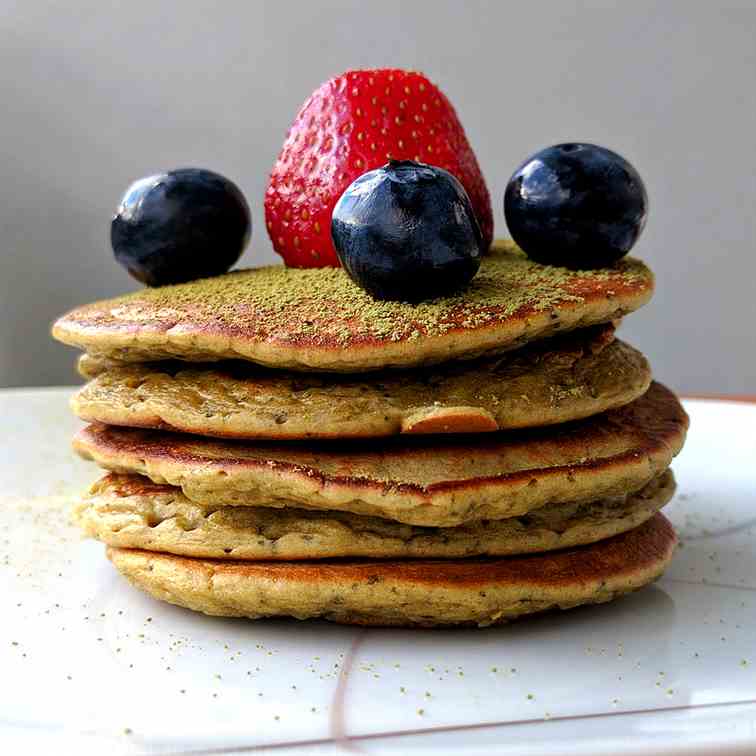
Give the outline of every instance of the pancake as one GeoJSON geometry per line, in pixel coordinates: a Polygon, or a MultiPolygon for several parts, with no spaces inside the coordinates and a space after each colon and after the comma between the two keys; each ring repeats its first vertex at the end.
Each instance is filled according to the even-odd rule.
{"type": "Polygon", "coordinates": [[[650,518],[670,500],[675,490],[674,476],[669,470],[635,493],[582,504],[551,504],[522,516],[500,520],[484,520],[453,528],[424,528],[342,512],[324,512],[287,508],[201,506],[187,499],[178,488],[153,483],[142,476],[109,474],[96,483],[75,507],[74,516],[85,533],[111,546],[162,552],[193,557],[259,560],[289,560],[355,557],[380,558],[455,558],[475,556],[501,556],[548,551],[596,542],[633,528],[650,518]]]}
{"type": "Polygon", "coordinates": [[[653,295],[653,273],[640,261],[626,257],[611,267],[590,271],[576,271],[530,262],[511,241],[495,242],[472,283],[458,294],[418,304],[377,301],[353,283],[343,270],[334,268],[298,269],[279,265],[230,273],[225,275],[182,284],[149,289],[76,308],[53,324],[53,337],[98,357],[132,363],[175,358],[197,362],[242,359],[273,367],[293,370],[351,372],[432,364],[516,348],[532,340],[581,327],[611,321],[642,306],[653,295]]]}
{"type": "MultiPolygon", "coordinates": [[[[111,369],[126,366],[121,362],[116,362],[103,358],[98,358],[86,353],[83,353],[77,357],[75,364],[76,370],[80,376],[88,380],[93,379],[111,369]]],[[[154,363],[157,365],[163,364],[161,363],[154,363]]]]}
{"type": "Polygon", "coordinates": [[[74,449],[109,470],[144,474],[155,482],[180,486],[189,500],[205,504],[284,507],[337,510],[382,517],[413,525],[454,526],[473,520],[509,518],[555,502],[583,502],[638,490],[666,469],[683,444],[689,419],[674,394],[656,382],[643,397],[623,407],[587,419],[551,428],[426,439],[396,438],[366,441],[272,444],[218,440],[159,431],[89,425],[74,436],[74,449]]]}
{"type": "Polygon", "coordinates": [[[391,626],[496,625],[532,613],[605,602],[646,585],[660,576],[673,556],[677,539],[670,523],[659,513],[638,528],[591,545],[546,554],[490,559],[377,561],[256,562],[195,559],[139,550],[108,548],[108,555],[115,566],[134,585],[161,600],[211,615],[252,618],[290,616],[300,619],[317,618],[350,624],[391,626]]]}
{"type": "Polygon", "coordinates": [[[71,407],[84,420],[122,426],[164,429],[217,437],[263,439],[375,437],[406,433],[467,433],[549,425],[586,417],[627,403],[641,396],[651,383],[651,370],[645,358],[631,347],[613,338],[612,325],[591,328],[551,339],[499,357],[472,362],[457,362],[432,369],[384,372],[360,378],[280,372],[240,362],[187,368],[186,363],[163,363],[110,368],[93,379],[73,397],[71,407]]]}

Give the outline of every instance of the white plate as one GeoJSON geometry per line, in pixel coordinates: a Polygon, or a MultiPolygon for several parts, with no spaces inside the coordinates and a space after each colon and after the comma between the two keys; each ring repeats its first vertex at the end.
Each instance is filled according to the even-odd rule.
{"type": "Polygon", "coordinates": [[[666,576],[654,586],[612,604],[539,617],[496,629],[453,631],[359,630],[320,622],[216,620],[156,602],[129,587],[105,560],[99,543],[81,540],[64,515],[72,496],[97,476],[95,468],[73,457],[67,442],[77,424],[67,410],[68,389],[0,392],[0,412],[6,431],[1,455],[0,592],[3,601],[0,628],[0,753],[46,752],[87,754],[244,753],[341,753],[602,754],[755,753],[756,745],[756,405],[708,401],[687,402],[692,421],[688,444],[674,465],[680,490],[666,510],[685,543],[666,576]]]}

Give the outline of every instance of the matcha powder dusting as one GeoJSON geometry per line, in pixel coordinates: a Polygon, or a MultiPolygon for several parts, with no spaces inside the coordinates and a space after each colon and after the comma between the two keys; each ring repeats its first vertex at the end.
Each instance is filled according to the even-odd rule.
{"type": "Polygon", "coordinates": [[[86,348],[91,353],[126,361],[174,356],[195,360],[241,357],[276,366],[343,370],[418,364],[443,361],[468,352],[499,350],[557,330],[559,321],[569,312],[568,322],[605,322],[643,304],[651,295],[654,277],[642,263],[628,257],[610,268],[578,272],[532,262],[511,242],[496,242],[470,285],[454,295],[414,304],[376,300],[352,282],[343,270],[335,268],[299,269],[279,265],[236,272],[184,284],[151,289],[79,308],[58,321],[53,334],[67,343],[86,348]],[[375,354],[367,361],[343,356],[346,348],[393,354],[387,361],[375,354]]]}

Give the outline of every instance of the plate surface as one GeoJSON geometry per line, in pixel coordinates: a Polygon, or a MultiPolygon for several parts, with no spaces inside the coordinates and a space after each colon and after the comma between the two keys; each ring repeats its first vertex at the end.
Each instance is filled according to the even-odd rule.
{"type": "Polygon", "coordinates": [[[68,439],[79,425],[66,408],[71,389],[0,391],[0,411],[6,430],[0,454],[0,595],[2,599],[0,654],[4,683],[0,689],[0,749],[7,754],[41,750],[81,754],[253,753],[480,754],[633,754],[754,753],[756,742],[756,405],[711,401],[687,401],[692,423],[687,446],[674,465],[679,491],[666,510],[684,542],[666,576],[655,585],[615,603],[544,616],[489,630],[413,631],[345,628],[322,622],[224,620],[209,618],[156,602],[130,588],[104,558],[102,545],[81,539],[65,513],[74,495],[98,476],[97,469],[69,452],[68,439]]]}

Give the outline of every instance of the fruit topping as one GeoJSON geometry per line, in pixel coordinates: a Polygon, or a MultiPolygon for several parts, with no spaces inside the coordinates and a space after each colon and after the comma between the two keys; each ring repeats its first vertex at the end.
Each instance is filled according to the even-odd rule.
{"type": "Polygon", "coordinates": [[[482,236],[470,199],[459,181],[447,170],[417,162],[392,160],[389,164],[363,174],[346,189],[333,210],[331,233],[340,262],[353,280],[377,299],[415,301],[443,295],[462,288],[473,278],[479,268],[483,244],[482,236]]]}
{"type": "Polygon", "coordinates": [[[136,279],[151,287],[224,274],[238,260],[249,240],[251,229],[250,211],[244,196],[237,186],[223,176],[207,170],[188,168],[163,173],[136,180],[126,191],[111,223],[111,241],[116,259],[136,279]]]}
{"type": "Polygon", "coordinates": [[[647,213],[647,195],[642,179],[632,165],[619,155],[603,147],[582,143],[566,143],[543,149],[529,158],[515,171],[506,188],[504,200],[504,212],[511,236],[530,258],[538,262],[577,269],[608,266],[627,254],[637,240],[644,227],[647,213]]]}
{"type": "Polygon", "coordinates": [[[304,267],[338,266],[338,261],[330,234],[331,216],[334,206],[350,183],[367,171],[380,167],[391,159],[420,161],[446,169],[461,182],[469,196],[483,235],[484,246],[488,248],[493,236],[493,221],[489,194],[476,159],[453,107],[440,90],[421,73],[392,69],[350,71],[324,83],[305,102],[291,127],[279,157],[272,171],[265,198],[266,225],[274,247],[289,266],[304,267]]]}

